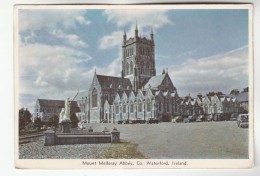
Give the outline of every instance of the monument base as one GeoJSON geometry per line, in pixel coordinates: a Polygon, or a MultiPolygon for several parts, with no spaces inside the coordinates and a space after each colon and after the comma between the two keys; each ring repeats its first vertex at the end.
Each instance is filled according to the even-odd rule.
{"type": "Polygon", "coordinates": [[[61,123],[61,129],[62,133],[70,133],[71,131],[71,121],[64,121],[62,122],[61,123]]]}

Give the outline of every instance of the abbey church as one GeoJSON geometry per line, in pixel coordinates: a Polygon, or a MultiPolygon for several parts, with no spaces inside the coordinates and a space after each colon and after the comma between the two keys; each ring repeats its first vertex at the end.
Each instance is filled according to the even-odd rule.
{"type": "Polygon", "coordinates": [[[154,35],[152,29],[151,31],[149,39],[142,37],[138,34],[138,27],[136,26],[134,37],[128,38],[124,32],[122,46],[122,66],[121,77],[117,77],[101,75],[95,72],[88,94],[82,101],[80,108],[85,112],[82,115],[81,120],[87,121],[88,123],[105,121],[110,122],[116,122],[119,120],[133,120],[137,119],[146,120],[151,118],[154,119],[159,119],[166,114],[173,115],[178,114],[178,106],[180,99],[178,96],[177,90],[173,84],[166,70],[164,70],[162,74],[156,76],[155,59],[155,50],[154,35]],[[82,109],[82,105],[84,106],[84,110],[82,109]]]}
{"type": "MultiPolygon", "coordinates": [[[[191,96],[179,97],[177,90],[168,74],[168,70],[164,70],[161,74],[156,75],[155,58],[155,44],[153,31],[151,30],[149,39],[138,34],[138,27],[136,26],[134,33],[134,37],[128,39],[126,33],[123,34],[121,76],[117,77],[104,75],[100,75],[95,71],[91,85],[87,91],[78,93],[75,99],[78,110],[74,112],[81,122],[94,123],[106,122],[113,123],[126,120],[143,120],[154,119],[162,121],[164,117],[173,117],[177,115],[187,116],[188,115],[209,115],[228,114],[240,112],[241,113],[248,112],[248,93],[247,89],[240,93],[235,95],[229,94],[220,94],[212,92],[203,96],[199,94],[194,99],[191,96]]],[[[47,120],[50,115],[54,113],[58,116],[62,106],[55,101],[48,100],[53,103],[51,105],[39,104],[43,101],[37,99],[35,107],[34,117],[40,117],[47,120]]]]}

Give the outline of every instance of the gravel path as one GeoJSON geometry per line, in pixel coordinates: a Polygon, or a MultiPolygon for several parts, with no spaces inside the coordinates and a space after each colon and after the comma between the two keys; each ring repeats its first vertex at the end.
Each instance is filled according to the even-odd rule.
{"type": "Polygon", "coordinates": [[[242,129],[237,127],[236,121],[222,121],[218,122],[211,122],[189,123],[170,123],[148,124],[137,124],[133,125],[129,124],[87,124],[87,127],[90,126],[95,130],[103,130],[105,126],[111,131],[115,126],[121,133],[121,138],[134,143],[138,144],[138,150],[145,155],[146,158],[165,159],[229,159],[248,158],[248,128],[242,129]]]}
{"type": "Polygon", "coordinates": [[[19,158],[22,159],[95,159],[97,155],[103,152],[109,148],[111,144],[87,144],[67,145],[46,146],[44,146],[44,141],[42,140],[40,141],[24,144],[19,145],[19,158]]]}

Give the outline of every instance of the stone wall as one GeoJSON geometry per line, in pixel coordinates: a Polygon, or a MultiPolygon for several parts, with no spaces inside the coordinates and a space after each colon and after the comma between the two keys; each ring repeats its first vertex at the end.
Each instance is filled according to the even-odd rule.
{"type": "Polygon", "coordinates": [[[120,142],[120,133],[115,127],[111,132],[107,131],[108,130],[101,132],[93,132],[93,130],[79,130],[75,130],[70,133],[54,132],[56,131],[50,130],[49,130],[44,133],[45,137],[45,141],[44,145],[47,146],[58,145],[62,145],[81,144],[89,144],[108,143],[115,143],[120,142]]]}

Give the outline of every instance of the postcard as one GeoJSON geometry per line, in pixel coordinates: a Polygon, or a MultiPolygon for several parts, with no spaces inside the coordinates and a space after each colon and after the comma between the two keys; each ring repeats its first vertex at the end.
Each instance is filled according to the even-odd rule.
{"type": "Polygon", "coordinates": [[[93,168],[126,169],[138,169],[159,168],[163,169],[188,168],[250,168],[254,166],[253,135],[253,83],[252,4],[176,5],[158,5],[18,5],[14,6],[15,113],[15,164],[17,168],[46,169],[76,168],[87,169],[93,168]]]}

